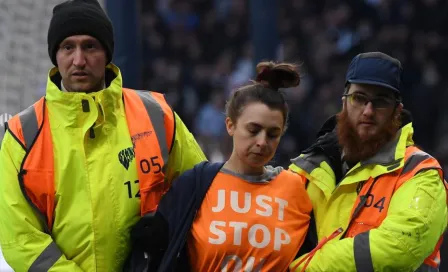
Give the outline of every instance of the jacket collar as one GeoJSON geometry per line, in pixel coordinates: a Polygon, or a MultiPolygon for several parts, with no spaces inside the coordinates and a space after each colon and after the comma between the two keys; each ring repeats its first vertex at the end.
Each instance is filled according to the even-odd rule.
{"type": "MultiPolygon", "coordinates": [[[[118,86],[121,91],[122,86],[122,82],[121,71],[117,66],[111,63],[106,66],[105,79],[105,84],[104,89],[116,89],[118,86]]],[[[46,91],[47,97],[50,93],[50,95],[55,95],[56,91],[65,91],[65,89],[62,85],[62,80],[58,67],[54,67],[49,71],[48,75],[46,91]]]]}
{"type": "Polygon", "coordinates": [[[122,79],[120,69],[112,63],[106,66],[106,88],[97,92],[89,93],[65,92],[61,90],[61,78],[57,66],[50,70],[47,81],[47,85],[45,98],[48,106],[51,111],[51,119],[52,125],[61,125],[64,127],[83,127],[94,124],[99,125],[106,123],[116,124],[116,121],[119,115],[124,115],[124,111],[122,99],[122,79]]]}
{"type": "MultiPolygon", "coordinates": [[[[381,148],[377,154],[366,160],[358,163],[347,172],[341,184],[349,184],[358,182],[379,176],[396,170],[403,167],[406,147],[414,144],[412,137],[413,135],[413,127],[411,121],[406,121],[401,129],[397,132],[396,137],[381,148]]],[[[296,170],[306,176],[309,180],[317,185],[325,194],[328,199],[335,187],[336,181],[335,171],[331,167],[328,158],[320,152],[312,152],[307,154],[302,154],[298,157],[292,160],[296,170]]]]}

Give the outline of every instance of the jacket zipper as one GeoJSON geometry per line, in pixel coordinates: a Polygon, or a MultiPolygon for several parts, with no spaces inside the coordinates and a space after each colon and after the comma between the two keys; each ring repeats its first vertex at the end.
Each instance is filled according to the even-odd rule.
{"type": "Polygon", "coordinates": [[[94,139],[95,137],[94,127],[95,123],[91,126],[93,127],[90,127],[89,131],[89,135],[91,139],[94,139]]]}
{"type": "MultiPolygon", "coordinates": [[[[82,99],[81,102],[83,112],[90,112],[90,108],[89,103],[87,99],[82,99]]],[[[89,136],[92,140],[93,139],[95,138],[95,134],[94,129],[95,123],[90,127],[89,132],[89,136]]],[[[93,100],[95,101],[95,99],[93,96],[93,100]]]]}

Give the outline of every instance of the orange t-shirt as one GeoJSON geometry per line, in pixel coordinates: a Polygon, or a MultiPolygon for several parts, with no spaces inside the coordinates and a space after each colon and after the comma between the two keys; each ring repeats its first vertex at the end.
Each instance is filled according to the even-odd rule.
{"type": "Polygon", "coordinates": [[[303,178],[297,174],[276,167],[277,173],[268,180],[255,182],[242,178],[224,169],[216,176],[204,199],[193,224],[188,241],[188,252],[192,271],[219,271],[225,272],[237,271],[287,271],[289,265],[294,259],[303,242],[308,228],[312,206],[304,186],[303,178]]]}

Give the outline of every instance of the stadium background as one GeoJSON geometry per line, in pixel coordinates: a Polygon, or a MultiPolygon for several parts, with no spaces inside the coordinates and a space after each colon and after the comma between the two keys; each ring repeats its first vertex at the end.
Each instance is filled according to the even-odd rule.
{"type": "MultiPolygon", "coordinates": [[[[224,160],[231,150],[231,142],[225,133],[223,112],[226,98],[233,89],[246,83],[253,76],[255,62],[267,59],[290,61],[301,65],[302,83],[298,88],[285,90],[291,110],[290,125],[275,158],[274,164],[287,166],[289,160],[312,142],[320,125],[340,108],[346,68],[353,55],[365,51],[382,51],[400,59],[404,67],[404,80],[403,95],[405,107],[413,112],[416,143],[435,156],[446,168],[448,164],[448,122],[444,121],[448,114],[448,65],[448,1],[443,0],[253,0],[100,0],[114,24],[116,49],[113,62],[122,69],[125,87],[153,90],[165,93],[168,100],[194,134],[210,160],[224,160]]],[[[63,1],[57,0],[0,0],[0,123],[27,107],[45,93],[47,73],[51,66],[47,51],[46,36],[53,6],[63,1]]],[[[0,272],[6,270],[0,255],[0,272]]],[[[0,141],[4,129],[0,124],[0,141]]],[[[448,271],[447,265],[440,271],[448,271]]]]}

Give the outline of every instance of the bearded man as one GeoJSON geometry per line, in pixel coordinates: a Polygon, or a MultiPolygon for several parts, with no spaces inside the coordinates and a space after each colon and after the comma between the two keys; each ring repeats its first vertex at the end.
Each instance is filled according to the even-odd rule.
{"type": "Polygon", "coordinates": [[[313,216],[306,243],[298,257],[290,266],[291,271],[383,271],[438,271],[440,263],[440,247],[447,224],[447,202],[448,186],[444,180],[441,166],[437,160],[414,144],[411,113],[403,109],[401,97],[402,66],[398,60],[380,52],[370,52],[357,55],[352,61],[346,74],[346,86],[342,99],[342,110],[324,124],[315,143],[298,157],[292,160],[290,170],[307,176],[307,191],[313,203],[313,216]]]}

